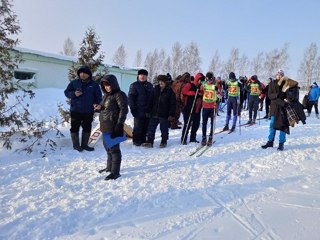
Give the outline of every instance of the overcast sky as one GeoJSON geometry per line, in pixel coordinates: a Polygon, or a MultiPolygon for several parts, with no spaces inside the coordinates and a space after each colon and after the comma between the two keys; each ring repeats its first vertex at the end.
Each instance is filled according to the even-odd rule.
{"type": "Polygon", "coordinates": [[[314,41],[320,48],[320,0],[314,0],[214,0],[158,0],[92,0],[88,1],[80,0],[13,0],[14,10],[18,16],[22,30],[18,38],[22,41],[18,46],[51,53],[58,53],[62,51],[64,40],[69,36],[78,49],[88,27],[93,27],[103,43],[101,48],[106,54],[105,62],[110,63],[114,53],[119,46],[123,44],[128,55],[126,65],[132,66],[137,50],[141,49],[144,58],[148,52],[162,48],[169,54],[174,43],[178,41],[185,47],[192,41],[196,42],[199,48],[202,59],[202,71],[207,71],[214,53],[218,50],[222,60],[228,59],[231,48],[239,48],[240,55],[245,54],[251,59],[261,52],[268,52],[276,48],[281,49],[285,43],[289,43],[289,52],[291,59],[288,73],[295,76],[305,50],[314,41]]]}

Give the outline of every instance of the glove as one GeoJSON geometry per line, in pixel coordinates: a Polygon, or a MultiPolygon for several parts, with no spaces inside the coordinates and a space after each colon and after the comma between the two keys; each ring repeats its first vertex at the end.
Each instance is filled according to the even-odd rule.
{"type": "Polygon", "coordinates": [[[123,129],[124,125],[120,123],[117,123],[114,129],[111,134],[111,138],[122,137],[123,135],[123,129]]]}
{"type": "Polygon", "coordinates": [[[169,122],[173,121],[175,118],[174,116],[169,116],[168,119],[169,122]]]}
{"type": "Polygon", "coordinates": [[[195,87],[199,90],[200,90],[201,86],[201,84],[199,84],[195,87]]]}

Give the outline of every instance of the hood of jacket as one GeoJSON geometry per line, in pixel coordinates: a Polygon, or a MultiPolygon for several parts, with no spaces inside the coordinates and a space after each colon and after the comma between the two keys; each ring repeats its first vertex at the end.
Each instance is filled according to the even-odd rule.
{"type": "Polygon", "coordinates": [[[105,84],[103,83],[108,83],[111,87],[111,93],[118,92],[120,89],[120,87],[117,80],[116,76],[115,76],[112,74],[107,74],[103,76],[100,83],[102,91],[105,93],[107,93],[103,85],[105,84]]]}

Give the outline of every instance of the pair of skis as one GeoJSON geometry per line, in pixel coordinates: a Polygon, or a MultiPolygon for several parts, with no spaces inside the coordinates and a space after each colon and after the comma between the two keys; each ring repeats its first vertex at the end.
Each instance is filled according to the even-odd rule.
{"type": "Polygon", "coordinates": [[[193,156],[196,155],[196,157],[199,157],[209,149],[215,142],[214,140],[212,143],[212,144],[201,145],[194,150],[194,151],[189,154],[189,156],[193,156]]]}

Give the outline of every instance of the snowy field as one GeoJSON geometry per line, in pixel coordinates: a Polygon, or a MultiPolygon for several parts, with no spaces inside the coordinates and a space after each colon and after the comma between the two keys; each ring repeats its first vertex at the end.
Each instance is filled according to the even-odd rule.
{"type": "MultiPolygon", "coordinates": [[[[313,112],[306,125],[299,124],[292,128],[283,152],[278,152],[275,148],[263,150],[260,146],[267,141],[268,129],[268,121],[263,120],[251,127],[242,127],[232,134],[221,133],[215,136],[216,143],[200,157],[188,156],[197,146],[196,144],[180,145],[180,130],[171,130],[167,148],[159,149],[160,140],[158,133],[153,150],[133,146],[131,140],[121,144],[123,158],[121,171],[122,177],[114,181],[104,181],[105,174],[99,174],[98,170],[106,166],[106,154],[101,141],[97,143],[95,152],[81,152],[73,151],[68,126],[61,126],[61,131],[65,134],[65,138],[53,138],[59,146],[57,150],[44,159],[37,151],[29,155],[14,153],[1,148],[0,153],[0,205],[0,239],[130,239],[200,239],[261,239],[265,240],[278,239],[320,239],[320,121],[313,112]]],[[[39,119],[58,115],[57,104],[66,102],[62,89],[36,90],[36,97],[31,104],[31,112],[39,119]]],[[[217,119],[217,131],[224,126],[225,113],[217,119]]],[[[246,110],[242,115],[242,123],[248,120],[246,110]]],[[[133,120],[130,114],[126,123],[132,125],[133,120]]],[[[201,139],[201,128],[197,137],[201,139]]],[[[279,139],[276,135],[276,146],[279,139]]]]}

